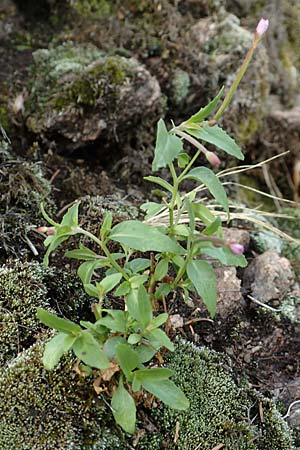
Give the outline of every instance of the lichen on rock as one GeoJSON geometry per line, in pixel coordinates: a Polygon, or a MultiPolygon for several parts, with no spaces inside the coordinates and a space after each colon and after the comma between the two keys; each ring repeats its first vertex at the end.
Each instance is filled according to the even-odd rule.
{"type": "Polygon", "coordinates": [[[32,71],[33,81],[30,89],[31,93],[25,104],[26,123],[29,130],[45,139],[52,140],[58,144],[64,144],[64,148],[71,150],[77,149],[95,141],[99,138],[116,141],[116,136],[126,128],[128,134],[128,126],[134,126],[143,116],[161,108],[160,88],[155,78],[135,59],[128,59],[117,55],[107,56],[96,47],[91,44],[76,44],[69,41],[55,48],[39,50],[34,53],[34,63],[32,71]]]}

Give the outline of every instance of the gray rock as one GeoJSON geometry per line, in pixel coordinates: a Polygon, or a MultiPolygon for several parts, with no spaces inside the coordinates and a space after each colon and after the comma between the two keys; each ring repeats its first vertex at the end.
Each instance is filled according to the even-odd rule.
{"type": "Polygon", "coordinates": [[[216,268],[217,282],[217,313],[221,318],[225,319],[232,315],[239,309],[240,305],[240,301],[242,297],[240,288],[241,284],[241,280],[236,276],[236,267],[220,267],[216,268]]]}
{"type": "Polygon", "coordinates": [[[39,50],[34,53],[33,78],[29,96],[25,105],[26,126],[30,131],[44,139],[64,146],[64,149],[73,150],[93,142],[101,137],[109,141],[117,142],[119,134],[130,128],[135,130],[134,126],[144,117],[155,110],[159,110],[161,106],[161,94],[160,87],[156,79],[134,58],[129,59],[119,56],[107,56],[96,47],[92,45],[74,44],[69,42],[55,48],[39,50]]]}
{"type": "Polygon", "coordinates": [[[262,302],[267,302],[271,300],[282,300],[285,294],[289,291],[294,280],[294,273],[288,259],[279,255],[275,250],[269,250],[253,259],[253,260],[245,270],[244,275],[244,287],[251,290],[251,295],[262,302]]]}

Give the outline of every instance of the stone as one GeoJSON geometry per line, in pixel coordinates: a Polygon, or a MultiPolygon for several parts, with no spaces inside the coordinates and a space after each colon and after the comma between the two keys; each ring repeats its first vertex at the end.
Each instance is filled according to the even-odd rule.
{"type": "Polygon", "coordinates": [[[32,75],[31,86],[25,106],[25,115],[26,125],[29,131],[47,141],[54,141],[58,147],[63,145],[64,150],[72,151],[92,143],[101,138],[113,142],[119,141],[121,132],[128,132],[129,126],[134,130],[137,123],[141,122],[142,117],[147,117],[151,112],[160,110],[162,104],[160,87],[155,77],[151,76],[145,67],[135,59],[118,56],[107,56],[92,44],[76,44],[68,42],[51,49],[41,49],[33,53],[34,63],[32,69],[32,75]]]}
{"type": "Polygon", "coordinates": [[[294,273],[288,259],[280,256],[277,252],[271,249],[254,258],[245,270],[243,278],[245,288],[250,290],[252,296],[257,299],[263,302],[267,302],[271,300],[282,300],[286,293],[290,290],[294,280],[294,273]]]}
{"type": "Polygon", "coordinates": [[[240,307],[240,301],[242,297],[241,290],[241,280],[237,276],[235,267],[216,267],[217,283],[217,313],[223,320],[234,314],[240,307]]]}

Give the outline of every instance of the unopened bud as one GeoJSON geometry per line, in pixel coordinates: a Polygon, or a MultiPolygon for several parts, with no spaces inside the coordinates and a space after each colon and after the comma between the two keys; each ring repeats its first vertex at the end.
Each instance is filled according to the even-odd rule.
{"type": "Polygon", "coordinates": [[[42,226],[38,227],[37,226],[36,230],[38,233],[45,234],[48,236],[53,235],[55,232],[55,227],[51,227],[42,226]]]}
{"type": "Polygon", "coordinates": [[[231,243],[230,242],[229,247],[232,252],[233,253],[237,255],[240,255],[244,253],[244,246],[241,244],[235,243],[231,243]]]}
{"type": "Polygon", "coordinates": [[[261,18],[256,28],[256,35],[260,38],[264,35],[267,30],[269,26],[269,21],[267,18],[266,20],[262,18],[261,18]]]}
{"type": "Polygon", "coordinates": [[[213,167],[218,168],[220,166],[221,162],[221,161],[218,156],[214,153],[209,151],[208,150],[205,154],[206,157],[209,162],[213,167]]]}

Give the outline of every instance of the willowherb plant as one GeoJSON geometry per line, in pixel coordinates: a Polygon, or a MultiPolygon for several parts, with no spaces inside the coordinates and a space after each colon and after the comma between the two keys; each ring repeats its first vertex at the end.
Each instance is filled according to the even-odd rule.
{"type": "Polygon", "coordinates": [[[97,237],[80,227],[78,220],[79,201],[67,211],[60,224],[53,221],[42,208],[43,215],[51,226],[37,229],[48,235],[45,241],[46,251],[43,263],[48,264],[50,254],[72,235],[82,235],[98,245],[98,254],[80,243],[79,248],[66,253],[67,257],[83,261],[79,267],[78,274],[87,293],[96,300],[92,307],[96,322],[81,321],[79,325],[40,308],[37,313],[40,321],[59,332],[46,345],[43,358],[44,366],[49,370],[55,367],[64,353],[72,349],[81,363],[80,372],[90,374],[95,371],[104,386],[103,391],[111,400],[111,406],[115,420],[127,433],[134,433],[136,421],[136,407],[135,400],[143,390],[155,396],[172,408],[183,410],[188,408],[189,403],[183,392],[171,381],[172,371],[159,365],[163,358],[158,354],[163,347],[173,352],[174,347],[166,332],[160,328],[169,319],[166,313],[155,315],[153,305],[168,295],[172,290],[181,289],[187,298],[194,291],[200,296],[213,318],[216,311],[216,276],[212,265],[200,256],[208,256],[226,265],[246,266],[247,262],[243,254],[243,246],[237,243],[224,241],[220,218],[212,213],[206,205],[195,200],[195,191],[180,196],[180,184],[186,180],[194,180],[207,188],[218,203],[226,211],[229,221],[229,209],[227,196],[222,184],[211,169],[201,166],[195,166],[199,156],[202,152],[213,167],[218,167],[220,161],[217,155],[203,147],[206,141],[238,159],[244,159],[238,144],[216,123],[227,107],[268,24],[263,18],[256,29],[252,46],[231,88],[220,106],[223,88],[210,103],[184,122],[168,131],[162,118],[158,123],[155,151],[152,167],[153,171],[168,167],[172,178],[172,183],[153,175],[146,177],[147,180],[160,186],[165,192],[161,203],[149,202],[140,206],[146,213],[146,219],[154,221],[165,208],[168,212],[168,223],[155,225],[137,220],[127,220],[112,227],[112,216],[109,212],[105,217],[97,237]],[[123,309],[108,309],[103,306],[105,298],[109,292],[123,299],[123,309]],[[191,156],[183,151],[184,140],[196,147],[196,153],[191,156]],[[110,253],[110,241],[119,243],[120,253],[110,253]],[[100,282],[94,280],[97,270],[105,270],[105,275],[100,282]],[[189,219],[183,223],[183,216],[189,219]]]}

